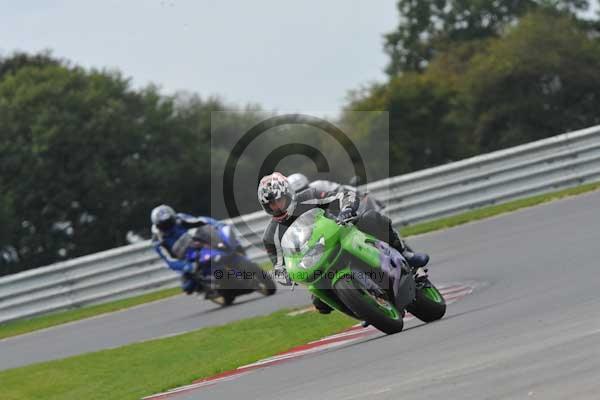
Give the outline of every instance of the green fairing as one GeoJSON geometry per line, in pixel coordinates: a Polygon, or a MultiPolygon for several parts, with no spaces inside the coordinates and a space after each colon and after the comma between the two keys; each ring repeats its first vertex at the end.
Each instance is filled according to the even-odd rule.
{"type": "Polygon", "coordinates": [[[405,310],[425,322],[431,322],[442,318],[446,311],[446,305],[442,295],[429,280],[427,275],[420,275],[415,280],[418,270],[410,267],[400,253],[388,245],[361,231],[352,224],[339,224],[321,209],[317,208],[308,211],[298,217],[288,228],[283,236],[281,243],[286,269],[292,281],[305,286],[315,296],[332,308],[365,322],[388,334],[398,333],[403,329],[405,310]]]}
{"type": "Polygon", "coordinates": [[[433,301],[438,302],[438,303],[443,301],[443,297],[442,296],[437,289],[432,287],[433,288],[426,288],[422,291],[424,295],[433,301]]]}
{"type": "Polygon", "coordinates": [[[314,227],[306,248],[296,253],[286,255],[285,260],[286,269],[292,281],[306,286],[309,291],[333,308],[342,311],[345,307],[339,304],[339,300],[331,294],[331,289],[340,278],[352,274],[349,266],[337,266],[341,253],[346,252],[362,261],[370,267],[380,269],[380,257],[379,250],[371,244],[379,240],[361,231],[351,224],[343,226],[338,224],[333,220],[326,217],[323,210],[317,209],[318,214],[314,220],[314,227]],[[300,266],[300,262],[309,251],[314,248],[322,237],[325,239],[325,247],[319,260],[311,268],[304,268],[300,266]],[[324,280],[331,280],[325,284],[324,280]]]}

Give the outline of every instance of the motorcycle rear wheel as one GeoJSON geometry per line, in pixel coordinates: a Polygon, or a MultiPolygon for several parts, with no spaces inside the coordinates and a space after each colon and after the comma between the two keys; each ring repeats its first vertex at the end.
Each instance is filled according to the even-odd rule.
{"type": "Polygon", "coordinates": [[[446,305],[444,297],[435,286],[427,279],[424,285],[416,290],[415,300],[411,304],[407,306],[407,311],[409,312],[417,318],[426,323],[441,319],[445,315],[446,309],[446,305]]]}
{"type": "Polygon", "coordinates": [[[211,301],[216,304],[224,307],[229,306],[235,301],[236,295],[232,293],[228,293],[232,291],[229,290],[227,291],[219,291],[220,296],[214,298],[208,299],[211,301]]]}

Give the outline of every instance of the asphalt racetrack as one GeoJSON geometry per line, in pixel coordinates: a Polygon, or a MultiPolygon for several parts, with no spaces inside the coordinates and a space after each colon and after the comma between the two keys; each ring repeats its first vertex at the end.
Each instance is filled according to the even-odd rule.
{"type": "Polygon", "coordinates": [[[296,289],[292,292],[288,287],[280,287],[276,294],[267,298],[257,294],[246,295],[239,297],[234,305],[225,309],[201,297],[181,295],[117,312],[75,322],[20,336],[0,340],[0,370],[61,358],[98,350],[117,347],[136,342],[173,335],[209,326],[221,325],[229,322],[254,316],[268,314],[283,308],[309,304],[310,300],[306,291],[296,289]]]}
{"type": "MultiPolygon", "coordinates": [[[[177,399],[209,398],[214,399],[253,398],[270,399],[518,399],[599,399],[600,394],[600,191],[410,239],[412,247],[428,250],[432,254],[431,278],[436,283],[473,282],[476,288],[472,294],[450,306],[443,320],[427,325],[414,321],[407,324],[403,333],[390,336],[382,335],[295,361],[253,372],[234,380],[180,395],[177,399]]],[[[211,304],[180,296],[134,309],[0,341],[0,368],[4,369],[172,334],[242,318],[268,313],[282,307],[308,303],[308,295],[302,290],[291,291],[283,289],[274,298],[254,298],[226,310],[220,310],[211,304]]]]}

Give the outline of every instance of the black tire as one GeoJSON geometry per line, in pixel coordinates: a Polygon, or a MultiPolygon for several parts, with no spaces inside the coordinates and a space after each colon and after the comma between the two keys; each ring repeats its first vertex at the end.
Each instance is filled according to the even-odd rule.
{"type": "Polygon", "coordinates": [[[428,323],[441,319],[445,315],[446,309],[446,304],[442,295],[436,287],[427,280],[427,281],[424,287],[417,288],[415,300],[411,304],[407,306],[407,311],[422,321],[428,323]]]}
{"type": "Polygon", "coordinates": [[[224,307],[232,305],[235,300],[236,296],[231,290],[222,290],[224,291],[219,291],[220,296],[218,297],[212,298],[209,300],[216,304],[224,307]]]}
{"type": "Polygon", "coordinates": [[[395,306],[391,306],[397,315],[395,318],[385,314],[382,308],[377,306],[375,300],[371,300],[371,294],[359,285],[357,281],[348,277],[339,279],[335,284],[334,290],[341,301],[356,315],[361,319],[367,322],[383,332],[387,334],[394,334],[402,331],[403,327],[403,312],[397,310],[395,306]]]}
{"type": "Polygon", "coordinates": [[[258,292],[265,296],[270,296],[275,294],[277,290],[277,288],[275,282],[269,276],[265,277],[261,277],[257,279],[259,279],[258,286],[259,287],[257,290],[258,292]]]}
{"type": "Polygon", "coordinates": [[[248,272],[251,272],[255,278],[254,286],[256,291],[265,296],[270,296],[276,293],[277,287],[270,274],[263,270],[257,265],[253,263],[251,264],[249,263],[244,265],[244,269],[248,272]]]}
{"type": "Polygon", "coordinates": [[[232,291],[224,291],[226,292],[221,292],[223,293],[223,297],[225,301],[224,304],[224,306],[228,306],[232,305],[235,300],[236,296],[236,295],[232,293],[228,293],[232,291]]]}

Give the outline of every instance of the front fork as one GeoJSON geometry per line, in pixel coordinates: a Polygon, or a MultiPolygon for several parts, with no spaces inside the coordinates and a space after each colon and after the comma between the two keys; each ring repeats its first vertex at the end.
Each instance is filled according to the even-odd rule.
{"type": "MultiPolygon", "coordinates": [[[[377,273],[378,269],[368,269],[352,268],[349,266],[336,270],[333,279],[320,280],[308,286],[310,292],[332,308],[337,310],[353,318],[361,319],[356,315],[341,302],[333,289],[339,279],[342,279],[348,276],[356,276],[351,279],[359,279],[367,273],[377,273]]],[[[388,296],[394,297],[392,288],[384,289],[388,296]]],[[[379,285],[376,289],[382,289],[379,285]]],[[[365,284],[364,286],[369,286],[365,284]]]]}
{"type": "Polygon", "coordinates": [[[332,289],[328,289],[324,290],[315,288],[314,286],[309,287],[309,291],[323,302],[332,308],[349,316],[356,319],[360,319],[355,314],[344,305],[334,293],[332,289]]]}
{"type": "Polygon", "coordinates": [[[308,289],[312,294],[320,299],[329,306],[334,309],[350,316],[350,317],[357,318],[339,299],[333,289],[336,283],[340,278],[351,274],[351,270],[348,266],[337,271],[334,278],[326,281],[320,280],[309,285],[308,289]]]}

